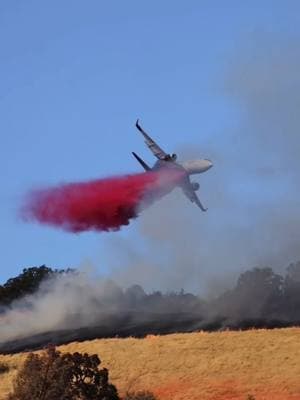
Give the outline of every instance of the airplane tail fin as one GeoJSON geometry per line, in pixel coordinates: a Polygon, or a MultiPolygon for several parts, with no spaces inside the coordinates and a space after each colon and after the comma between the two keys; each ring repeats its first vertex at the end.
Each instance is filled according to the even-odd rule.
{"type": "Polygon", "coordinates": [[[140,164],[141,164],[145,171],[148,171],[152,169],[134,152],[132,152],[133,155],[140,164]]]}

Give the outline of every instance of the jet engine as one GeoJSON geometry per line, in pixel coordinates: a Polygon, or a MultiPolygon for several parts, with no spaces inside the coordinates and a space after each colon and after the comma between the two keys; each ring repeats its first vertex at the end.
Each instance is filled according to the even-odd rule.
{"type": "Polygon", "coordinates": [[[192,182],[191,184],[194,191],[198,191],[200,187],[200,184],[196,182],[192,182]]]}

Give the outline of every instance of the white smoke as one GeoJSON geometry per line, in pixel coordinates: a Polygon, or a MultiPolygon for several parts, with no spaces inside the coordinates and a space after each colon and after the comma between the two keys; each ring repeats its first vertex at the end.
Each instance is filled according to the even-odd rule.
{"type": "Polygon", "coordinates": [[[24,297],[12,303],[5,313],[0,314],[0,342],[2,342],[45,332],[64,329],[77,328],[83,326],[88,326],[93,323],[96,314],[100,321],[102,316],[107,313],[114,313],[121,308],[118,300],[120,293],[120,289],[110,281],[96,278],[83,271],[75,273],[70,273],[60,274],[43,282],[36,293],[24,297]]]}

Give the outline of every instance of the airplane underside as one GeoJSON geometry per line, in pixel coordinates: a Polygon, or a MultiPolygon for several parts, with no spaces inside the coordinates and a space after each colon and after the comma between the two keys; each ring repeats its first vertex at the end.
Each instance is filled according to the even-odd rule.
{"type": "Polygon", "coordinates": [[[176,162],[177,156],[176,154],[169,154],[165,152],[158,145],[140,126],[137,119],[136,125],[137,129],[142,133],[146,144],[156,158],[158,159],[152,168],[140,157],[136,153],[132,152],[133,155],[143,168],[146,171],[157,171],[162,170],[177,171],[182,173],[182,177],[174,187],[176,186],[180,187],[187,198],[193,203],[194,203],[203,211],[207,210],[202,204],[196,193],[200,186],[198,182],[190,182],[190,175],[203,173],[212,167],[212,162],[207,159],[190,160],[180,164],[176,162]]]}

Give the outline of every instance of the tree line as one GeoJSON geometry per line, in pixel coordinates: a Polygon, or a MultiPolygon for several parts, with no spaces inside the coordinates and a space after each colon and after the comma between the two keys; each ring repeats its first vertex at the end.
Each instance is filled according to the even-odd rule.
{"type": "MultiPolygon", "coordinates": [[[[100,307],[108,302],[114,302],[120,311],[127,310],[142,312],[163,313],[194,313],[205,316],[209,315],[222,317],[232,320],[257,318],[299,323],[300,319],[300,262],[289,264],[284,275],[276,273],[270,267],[256,268],[241,273],[234,287],[208,301],[185,291],[164,293],[157,291],[147,294],[140,285],[133,285],[125,290],[121,288],[111,281],[107,291],[110,296],[94,299],[100,307]]],[[[22,273],[0,286],[0,312],[3,312],[16,301],[27,295],[35,293],[45,280],[65,274],[77,274],[75,269],[52,269],[43,265],[42,266],[23,269],[22,273]]]]}

